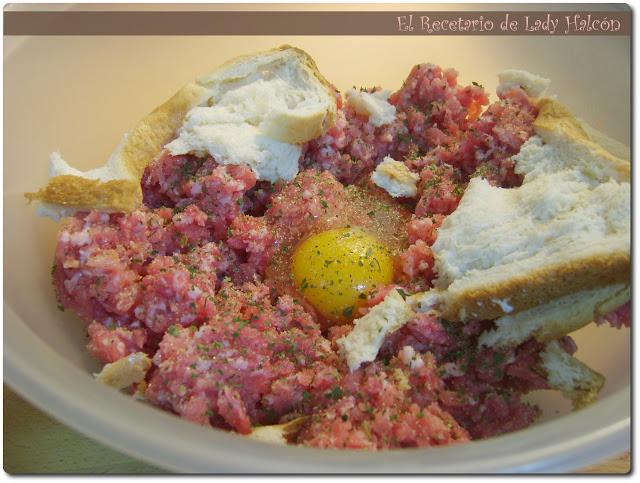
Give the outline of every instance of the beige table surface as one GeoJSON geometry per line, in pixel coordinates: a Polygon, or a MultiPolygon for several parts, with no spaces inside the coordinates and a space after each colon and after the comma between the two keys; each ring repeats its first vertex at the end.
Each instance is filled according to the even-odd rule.
{"type": "MultiPolygon", "coordinates": [[[[163,473],[163,470],[110,449],[66,427],[32,406],[4,385],[3,401],[4,405],[3,449],[4,469],[9,474],[36,473],[64,473],[107,474],[123,473],[136,474],[163,473]]],[[[582,471],[592,473],[627,473],[630,469],[630,453],[625,453],[619,457],[603,463],[592,466],[582,471]]]]}

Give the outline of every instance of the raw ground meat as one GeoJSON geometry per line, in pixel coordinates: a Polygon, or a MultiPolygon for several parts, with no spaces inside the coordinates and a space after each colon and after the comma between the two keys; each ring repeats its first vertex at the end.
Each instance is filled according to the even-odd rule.
{"type": "Polygon", "coordinates": [[[283,296],[272,306],[268,287],[261,285],[246,285],[239,289],[230,284],[225,284],[216,295],[217,316],[203,326],[185,328],[174,326],[166,333],[154,358],[157,369],[151,378],[146,395],[148,399],[200,424],[229,427],[246,434],[252,425],[277,423],[285,416],[295,411],[300,411],[322,397],[322,392],[328,390],[338,378],[337,359],[313,318],[288,296],[283,296]]]}
{"type": "Polygon", "coordinates": [[[596,324],[601,325],[607,323],[612,327],[618,329],[625,327],[629,328],[631,323],[631,302],[628,302],[619,308],[600,317],[596,320],[596,324]]]}
{"type": "MultiPolygon", "coordinates": [[[[70,308],[87,324],[89,353],[106,364],[142,350],[152,356],[154,365],[147,376],[146,400],[196,423],[247,434],[254,425],[282,423],[302,416],[308,417],[292,442],[316,447],[372,449],[447,445],[523,429],[538,417],[539,409],[522,401],[527,392],[548,387],[539,362],[543,344],[530,340],[510,349],[477,348],[478,335],[493,327],[489,320],[456,325],[430,313],[420,313],[400,329],[387,336],[376,360],[350,373],[335,341],[350,332],[352,325],[333,326],[323,331],[323,321],[291,284],[290,256],[297,243],[315,233],[348,225],[367,229],[386,245],[397,259],[395,282],[370,294],[356,312],[361,317],[395,287],[407,294],[429,289],[436,275],[431,247],[446,216],[455,210],[471,177],[483,176],[493,185],[509,188],[522,184],[510,158],[533,133],[536,105],[520,87],[504,92],[492,104],[481,85],[459,86],[456,71],[429,64],[415,65],[400,89],[387,98],[397,112],[392,122],[375,127],[365,115],[359,114],[335,91],[338,108],[336,122],[324,135],[303,145],[299,174],[291,183],[258,181],[249,166],[218,164],[214,158],[162,153],[146,168],[141,183],[145,205],[129,214],[82,212],[66,220],[58,236],[52,275],[61,309],[70,308]],[[416,197],[398,201],[370,181],[370,174],[386,155],[395,158],[419,176],[416,197]]],[[[630,303],[596,320],[618,328],[630,326],[630,303]]],[[[568,354],[576,351],[575,343],[568,336],[559,341],[568,354]]]]}
{"type": "Polygon", "coordinates": [[[303,160],[301,164],[301,168],[312,168],[330,172],[341,182],[347,184],[353,184],[372,171],[382,160],[387,155],[394,152],[398,148],[399,138],[407,133],[407,128],[399,117],[390,124],[376,127],[369,123],[366,116],[358,115],[351,106],[344,105],[341,98],[338,94],[338,109],[336,122],[326,133],[319,138],[310,142],[305,146],[303,160]]]}
{"type": "MultiPolygon", "coordinates": [[[[209,225],[215,240],[225,239],[228,226],[242,211],[243,196],[256,185],[256,176],[249,167],[241,165],[219,165],[210,157],[203,160],[191,155],[173,156],[164,152],[147,167],[142,179],[142,185],[145,204],[150,207],[168,206],[180,209],[189,205],[197,205],[207,216],[209,225]]],[[[250,208],[255,209],[255,199],[250,208]]]]}
{"type": "Polygon", "coordinates": [[[477,335],[491,328],[492,323],[487,321],[477,321],[466,324],[448,322],[431,313],[420,313],[403,327],[386,338],[380,352],[383,357],[389,357],[403,347],[409,347],[419,353],[429,352],[434,355],[446,391],[441,396],[442,408],[452,414],[473,438],[483,438],[525,428],[539,416],[539,410],[521,400],[522,395],[532,390],[549,388],[540,366],[539,354],[544,350],[543,344],[530,340],[515,348],[500,350],[485,348],[478,350],[477,345],[477,335]]]}
{"type": "Polygon", "coordinates": [[[373,363],[360,370],[345,376],[340,385],[333,390],[336,401],[323,410],[312,415],[298,436],[296,441],[306,445],[324,448],[378,449],[405,447],[420,447],[444,445],[469,441],[468,433],[438,404],[438,393],[443,390],[442,382],[436,374],[436,367],[432,357],[428,354],[414,359],[402,360],[402,353],[398,358],[394,358],[387,364],[373,363]]]}

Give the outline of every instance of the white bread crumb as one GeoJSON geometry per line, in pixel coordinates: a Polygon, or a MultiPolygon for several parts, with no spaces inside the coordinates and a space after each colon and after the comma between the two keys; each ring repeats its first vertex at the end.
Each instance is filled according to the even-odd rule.
{"type": "Polygon", "coordinates": [[[502,72],[498,75],[499,83],[497,90],[498,95],[513,88],[521,87],[529,96],[536,98],[542,96],[550,85],[550,80],[536,75],[523,70],[510,69],[502,72]]]}
{"type": "Polygon", "coordinates": [[[439,305],[443,302],[444,292],[438,289],[431,289],[427,291],[417,293],[408,297],[407,301],[416,312],[430,312],[434,311],[437,312],[439,305]]]}
{"type": "Polygon", "coordinates": [[[298,174],[298,162],[301,152],[300,146],[280,142],[263,135],[258,128],[247,123],[229,124],[198,124],[193,115],[198,113],[193,112],[188,114],[187,120],[181,130],[178,138],[167,145],[167,149],[173,154],[195,153],[200,155],[211,154],[219,164],[243,164],[249,166],[256,174],[259,179],[274,182],[280,179],[289,181],[298,174]]]}
{"type": "Polygon", "coordinates": [[[378,186],[386,191],[394,198],[401,197],[411,198],[417,196],[417,184],[420,178],[418,174],[412,172],[403,162],[397,161],[387,155],[371,175],[371,180],[378,186]]]}
{"type": "Polygon", "coordinates": [[[264,442],[284,445],[288,444],[287,436],[300,430],[301,427],[308,418],[303,416],[292,420],[286,423],[274,425],[269,425],[253,427],[248,436],[253,439],[264,442]]]}
{"type": "Polygon", "coordinates": [[[134,353],[122,358],[115,362],[106,364],[101,371],[101,372],[95,375],[96,380],[106,385],[119,389],[124,389],[135,383],[143,381],[147,372],[151,366],[151,361],[147,355],[142,352],[134,353]]]}
{"type": "Polygon", "coordinates": [[[354,109],[357,114],[369,116],[369,122],[374,126],[379,127],[393,122],[396,114],[396,110],[394,106],[390,104],[387,100],[390,94],[390,90],[380,90],[373,93],[369,93],[365,91],[361,91],[351,88],[346,93],[347,103],[354,109]]]}

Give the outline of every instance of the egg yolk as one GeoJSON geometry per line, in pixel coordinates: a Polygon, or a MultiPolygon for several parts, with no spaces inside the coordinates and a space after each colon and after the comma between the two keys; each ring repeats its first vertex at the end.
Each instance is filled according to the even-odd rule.
{"type": "Polygon", "coordinates": [[[301,242],[296,248],[292,256],[291,271],[297,289],[312,306],[325,318],[335,323],[350,321],[355,314],[355,309],[364,303],[369,292],[377,288],[392,283],[394,274],[394,260],[388,248],[375,238],[358,228],[338,228],[318,233],[301,242]]]}

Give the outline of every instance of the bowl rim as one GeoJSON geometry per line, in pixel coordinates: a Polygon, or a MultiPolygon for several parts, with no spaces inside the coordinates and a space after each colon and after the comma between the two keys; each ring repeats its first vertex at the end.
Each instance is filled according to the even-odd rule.
{"type": "Polygon", "coordinates": [[[191,424],[161,410],[138,402],[127,396],[100,384],[53,349],[27,326],[5,301],[4,306],[4,377],[9,386],[34,405],[61,422],[103,444],[169,471],[185,473],[493,473],[543,472],[554,473],[571,471],[613,456],[628,449],[631,443],[630,412],[631,391],[628,385],[588,407],[555,420],[542,423],[524,430],[485,440],[444,447],[408,449],[371,452],[348,450],[327,450],[262,443],[235,434],[191,424]],[[115,419],[112,411],[104,411],[103,407],[110,407],[119,415],[115,419]],[[585,431],[589,421],[601,422],[585,431]],[[30,351],[19,351],[17,347],[31,347],[30,351]],[[168,438],[177,434],[185,437],[168,438]]]}

